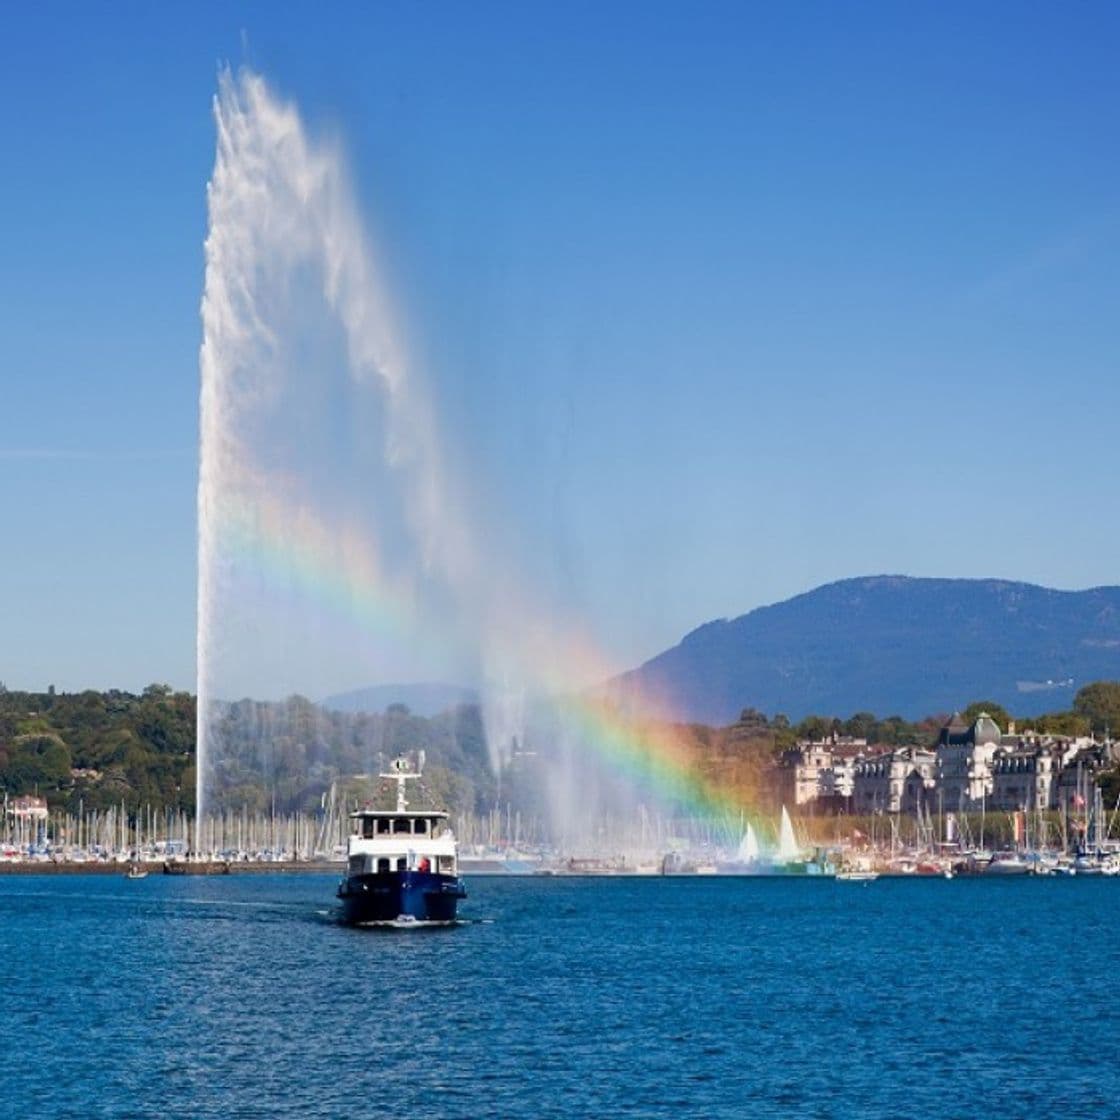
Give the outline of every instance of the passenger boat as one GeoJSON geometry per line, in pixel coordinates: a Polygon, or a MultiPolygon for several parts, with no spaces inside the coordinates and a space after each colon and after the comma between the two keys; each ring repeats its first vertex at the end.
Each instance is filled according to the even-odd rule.
{"type": "Polygon", "coordinates": [[[397,758],[384,778],[397,783],[395,810],[362,809],[349,815],[354,826],[347,847],[347,870],[337,892],[342,908],[342,920],[347,924],[361,926],[449,925],[456,921],[458,901],[467,896],[458,874],[457,842],[448,824],[448,813],[436,809],[409,809],[405,785],[421,776],[406,758],[397,758]]]}

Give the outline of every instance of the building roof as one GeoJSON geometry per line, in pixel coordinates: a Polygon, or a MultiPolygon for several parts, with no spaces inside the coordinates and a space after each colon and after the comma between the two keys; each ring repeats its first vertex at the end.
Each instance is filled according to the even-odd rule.
{"type": "Polygon", "coordinates": [[[999,726],[988,713],[982,711],[971,725],[965,723],[959,713],[955,713],[951,720],[941,728],[938,741],[939,746],[1000,745],[1003,737],[999,726]]]}
{"type": "Polygon", "coordinates": [[[1002,733],[992,716],[985,712],[981,712],[972,726],[972,739],[974,743],[988,745],[1001,743],[1002,733]]]}

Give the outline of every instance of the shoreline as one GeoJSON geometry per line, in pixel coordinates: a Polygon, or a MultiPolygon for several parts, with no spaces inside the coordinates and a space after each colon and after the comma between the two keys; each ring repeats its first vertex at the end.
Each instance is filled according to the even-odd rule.
{"type": "MultiPolygon", "coordinates": [[[[836,874],[806,875],[802,874],[688,873],[653,874],[649,873],[580,871],[536,872],[467,871],[461,874],[467,879],[615,879],[712,881],[721,879],[786,882],[837,882],[836,874]]],[[[179,870],[166,872],[161,864],[141,864],[150,877],[169,878],[191,877],[222,878],[233,875],[290,874],[341,874],[345,865],[321,862],[287,861],[270,863],[232,863],[227,870],[218,863],[199,863],[179,866],[179,870]]],[[[128,863],[0,862],[0,876],[68,876],[83,875],[128,877],[128,863]]],[[[990,875],[975,872],[954,874],[950,880],[1011,880],[1064,878],[1068,876],[1027,874],[1012,876],[990,875]]],[[[875,872],[875,878],[894,881],[907,880],[920,882],[946,879],[944,875],[907,873],[891,870],[875,872]]]]}
{"type": "MultiPolygon", "coordinates": [[[[346,864],[322,862],[285,861],[281,862],[232,862],[227,865],[218,863],[176,864],[176,871],[165,871],[163,863],[139,863],[139,867],[153,876],[196,876],[219,877],[225,875],[276,873],[342,873],[346,864]]],[[[115,875],[126,877],[131,864],[127,862],[120,863],[44,861],[0,861],[0,875],[115,875]]]]}

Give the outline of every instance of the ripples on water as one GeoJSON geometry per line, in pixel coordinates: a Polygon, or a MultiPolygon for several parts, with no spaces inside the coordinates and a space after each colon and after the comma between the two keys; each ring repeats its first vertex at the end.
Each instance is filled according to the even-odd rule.
{"type": "Polygon", "coordinates": [[[0,878],[0,950],[6,963],[0,1006],[7,1048],[3,1093],[8,1116],[336,1117],[421,1114],[448,1117],[918,1117],[1117,1115],[1115,918],[1120,886],[1109,881],[887,881],[864,884],[804,880],[472,879],[462,914],[475,922],[450,930],[385,932],[348,930],[333,921],[334,877],[269,875],[220,878],[0,878]]]}

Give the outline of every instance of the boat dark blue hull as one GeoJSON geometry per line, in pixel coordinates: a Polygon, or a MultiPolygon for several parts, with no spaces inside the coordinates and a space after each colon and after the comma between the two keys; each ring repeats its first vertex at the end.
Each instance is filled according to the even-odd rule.
{"type": "Polygon", "coordinates": [[[350,875],[338,887],[338,896],[342,904],[342,918],[345,923],[353,925],[393,922],[401,918],[424,922],[453,922],[456,918],[458,901],[467,895],[458,877],[425,871],[413,870],[350,875]]]}

